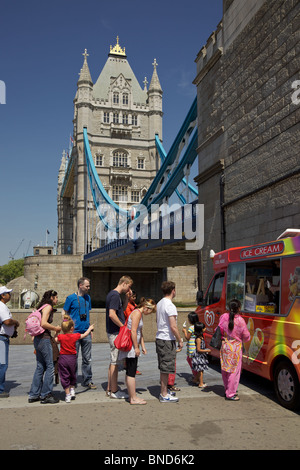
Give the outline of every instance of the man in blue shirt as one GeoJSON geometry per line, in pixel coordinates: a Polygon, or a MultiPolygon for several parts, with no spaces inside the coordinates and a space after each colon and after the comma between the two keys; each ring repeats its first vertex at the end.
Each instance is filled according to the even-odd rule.
{"type": "MultiPolygon", "coordinates": [[[[62,317],[66,313],[71,317],[75,325],[74,332],[82,334],[86,332],[90,325],[90,321],[91,299],[88,293],[90,289],[90,279],[83,277],[77,281],[78,291],[73,294],[69,295],[66,299],[62,313],[62,317]]],[[[91,353],[92,345],[92,335],[90,334],[86,337],[77,341],[76,348],[77,346],[77,359],[80,347],[81,347],[82,362],[82,367],[83,385],[91,389],[95,389],[97,388],[92,381],[91,353]]]]}

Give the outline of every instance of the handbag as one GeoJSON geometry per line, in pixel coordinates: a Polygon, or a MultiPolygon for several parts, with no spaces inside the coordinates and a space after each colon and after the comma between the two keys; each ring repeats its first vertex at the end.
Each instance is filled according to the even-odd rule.
{"type": "Polygon", "coordinates": [[[120,329],[118,334],[114,342],[115,347],[119,350],[127,352],[131,350],[132,346],[131,330],[128,329],[127,325],[128,317],[125,323],[120,329]]]}
{"type": "Polygon", "coordinates": [[[222,343],[222,335],[221,330],[219,326],[218,325],[212,337],[210,342],[210,346],[216,349],[221,349],[222,343]]]}

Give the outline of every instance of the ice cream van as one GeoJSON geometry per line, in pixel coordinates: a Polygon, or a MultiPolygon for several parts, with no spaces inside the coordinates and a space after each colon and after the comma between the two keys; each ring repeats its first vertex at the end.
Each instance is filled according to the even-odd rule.
{"type": "MultiPolygon", "coordinates": [[[[204,296],[199,296],[197,312],[200,320],[206,325],[206,332],[205,337],[207,346],[219,321],[220,315],[227,311],[226,303],[233,298],[239,299],[242,306],[242,315],[245,320],[251,336],[250,341],[243,345],[243,368],[267,379],[273,381],[278,400],[285,407],[289,409],[298,409],[300,405],[300,230],[288,229],[277,240],[252,246],[233,248],[212,255],[215,274],[211,280],[204,296]]],[[[212,355],[218,357],[219,351],[212,348],[212,355]]]]}

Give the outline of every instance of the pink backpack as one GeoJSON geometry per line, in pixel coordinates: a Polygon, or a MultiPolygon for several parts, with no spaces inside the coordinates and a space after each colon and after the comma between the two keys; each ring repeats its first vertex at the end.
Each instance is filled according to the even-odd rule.
{"type": "Polygon", "coordinates": [[[41,334],[45,331],[41,326],[41,320],[42,316],[40,311],[48,304],[45,304],[39,309],[32,312],[27,318],[25,322],[25,332],[24,339],[25,339],[27,333],[31,336],[37,336],[41,334]]]}

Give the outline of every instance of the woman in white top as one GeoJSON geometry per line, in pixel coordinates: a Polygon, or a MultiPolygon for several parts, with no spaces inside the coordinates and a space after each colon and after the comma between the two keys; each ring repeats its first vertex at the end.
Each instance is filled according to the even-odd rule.
{"type": "Polygon", "coordinates": [[[143,355],[147,353],[144,342],[143,334],[142,330],[143,326],[143,314],[147,315],[150,314],[156,310],[156,303],[151,299],[142,298],[137,308],[133,310],[128,319],[127,325],[131,332],[131,336],[133,344],[131,350],[127,352],[119,351],[119,360],[125,358],[126,362],[126,381],[129,397],[129,401],[131,405],[146,405],[146,401],[137,397],[136,392],[136,387],[135,374],[136,376],[138,358],[140,355],[140,350],[139,345],[141,345],[143,355]]]}

